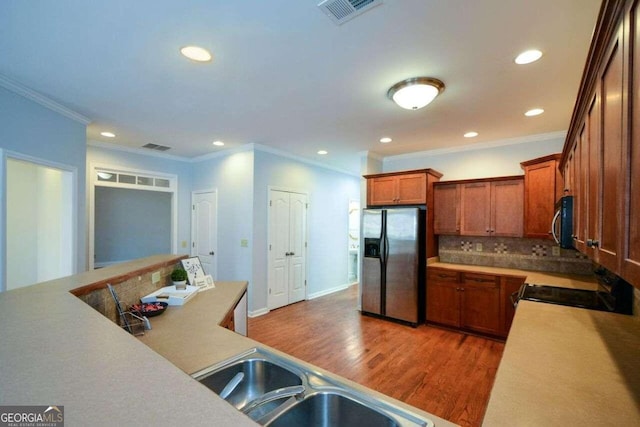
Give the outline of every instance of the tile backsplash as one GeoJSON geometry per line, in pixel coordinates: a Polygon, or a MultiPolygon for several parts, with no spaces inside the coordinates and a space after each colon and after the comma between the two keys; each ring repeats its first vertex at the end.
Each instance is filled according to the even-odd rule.
{"type": "Polygon", "coordinates": [[[592,272],[592,263],[586,256],[572,249],[562,249],[553,242],[545,239],[513,238],[503,237],[439,236],[439,255],[442,262],[489,266],[573,274],[588,274],[592,272]]]}
{"type": "MultiPolygon", "coordinates": [[[[132,272],[128,278],[125,278],[121,281],[113,281],[112,284],[124,310],[126,311],[133,304],[140,302],[140,298],[158,289],[171,284],[170,276],[174,268],[179,267],[179,264],[159,267],[151,271],[132,272]],[[151,278],[154,272],[160,272],[160,281],[155,284],[151,278]]],[[[106,286],[94,290],[89,293],[79,296],[79,298],[115,323],[120,323],[119,317],[115,303],[111,294],[106,286]]]]}

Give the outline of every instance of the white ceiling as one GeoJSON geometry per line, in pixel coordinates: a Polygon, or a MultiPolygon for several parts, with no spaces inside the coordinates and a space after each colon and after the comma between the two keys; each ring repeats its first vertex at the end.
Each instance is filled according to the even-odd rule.
{"type": "Polygon", "coordinates": [[[359,156],[364,150],[387,156],[567,130],[601,0],[389,0],[338,27],[315,6],[320,0],[49,0],[3,0],[0,4],[0,74],[43,95],[92,120],[87,132],[89,139],[131,147],[152,143],[173,147],[166,153],[191,158],[253,142],[355,173],[359,171],[359,156]],[[385,96],[389,87],[402,79],[425,75],[443,80],[447,89],[430,105],[418,111],[402,110],[385,96]],[[204,47],[213,53],[214,61],[199,65],[179,55],[179,48],[190,43],[204,47]],[[513,58],[521,51],[535,47],[545,52],[541,61],[525,66],[514,65],[513,58]],[[522,113],[537,106],[546,109],[542,116],[527,118],[522,113]],[[118,137],[110,140],[99,135],[102,130],[114,131],[118,137]],[[461,137],[469,129],[481,134],[472,140],[461,137]],[[390,145],[377,142],[383,135],[394,138],[390,145]],[[210,144],[219,138],[227,144],[221,149],[210,144]],[[315,154],[320,148],[330,151],[325,157],[315,154]]]}

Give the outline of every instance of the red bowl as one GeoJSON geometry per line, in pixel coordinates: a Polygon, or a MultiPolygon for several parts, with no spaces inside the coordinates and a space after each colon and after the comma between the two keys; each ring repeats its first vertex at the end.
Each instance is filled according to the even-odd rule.
{"type": "Polygon", "coordinates": [[[145,303],[137,304],[132,305],[130,310],[142,316],[151,317],[157,316],[161,314],[167,309],[168,303],[164,302],[153,302],[149,303],[145,303]]]}

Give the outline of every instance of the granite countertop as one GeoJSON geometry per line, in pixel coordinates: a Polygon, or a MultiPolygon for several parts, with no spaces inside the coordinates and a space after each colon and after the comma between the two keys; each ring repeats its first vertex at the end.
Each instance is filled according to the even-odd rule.
{"type": "Polygon", "coordinates": [[[521,300],[518,306],[492,391],[483,426],[575,426],[579,425],[640,426],[640,321],[638,317],[521,300]]]}
{"type": "Polygon", "coordinates": [[[568,288],[594,290],[598,290],[598,283],[594,275],[583,275],[555,273],[506,268],[461,264],[445,263],[436,260],[429,262],[427,268],[433,267],[453,269],[461,271],[477,272],[519,277],[525,277],[525,282],[540,285],[549,285],[568,288]]]}
{"type": "Polygon", "coordinates": [[[65,420],[68,425],[90,425],[97,426],[130,425],[142,417],[145,424],[161,426],[187,425],[256,426],[252,421],[188,375],[254,347],[262,347],[323,373],[337,378],[348,385],[433,420],[437,427],[455,426],[449,422],[289,356],[219,326],[226,313],[235,305],[247,288],[247,282],[216,282],[216,288],[200,293],[182,307],[170,307],[163,315],[151,318],[152,330],[137,338],[131,335],[73,295],[71,291],[109,280],[152,265],[177,259],[175,255],[158,255],[6,292],[0,294],[0,377],[2,381],[0,405],[61,405],[65,407],[65,420]]]}

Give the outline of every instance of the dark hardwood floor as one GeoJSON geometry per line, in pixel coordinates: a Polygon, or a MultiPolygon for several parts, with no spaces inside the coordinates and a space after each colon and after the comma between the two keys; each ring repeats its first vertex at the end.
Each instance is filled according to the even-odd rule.
{"type": "Polygon", "coordinates": [[[361,315],[357,308],[357,285],[346,290],[316,299],[295,304],[272,311],[266,315],[249,319],[249,337],[291,355],[463,426],[480,426],[496,372],[505,343],[423,325],[415,328],[361,315]]]}

